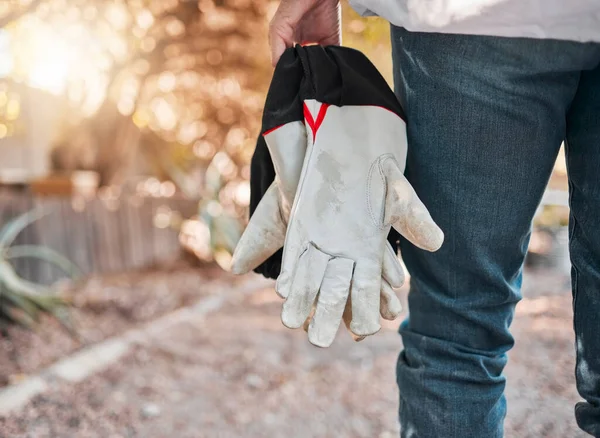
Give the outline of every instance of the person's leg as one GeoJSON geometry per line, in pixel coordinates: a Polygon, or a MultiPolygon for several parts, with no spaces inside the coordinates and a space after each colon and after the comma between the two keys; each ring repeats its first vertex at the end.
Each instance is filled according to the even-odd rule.
{"type": "Polygon", "coordinates": [[[505,380],[502,374],[513,339],[509,331],[515,305],[520,299],[521,271],[530,233],[531,220],[544,190],[565,132],[566,111],[576,92],[581,67],[590,56],[586,45],[567,42],[418,33],[392,28],[396,91],[407,113],[408,143],[407,177],[445,234],[446,240],[438,252],[430,253],[417,249],[405,240],[401,242],[402,256],[410,274],[409,317],[400,327],[404,348],[398,359],[397,378],[400,391],[400,418],[403,438],[493,438],[502,436],[506,405],[504,394],[505,380]]]}
{"type": "Polygon", "coordinates": [[[577,386],[580,394],[586,401],[578,404],[575,410],[576,419],[581,428],[596,437],[600,437],[600,45],[597,45],[595,64],[592,70],[582,72],[579,82],[579,89],[568,113],[567,126],[566,153],[569,181],[571,213],[570,222],[570,247],[572,266],[572,277],[574,316],[574,327],[576,335],[577,358],[576,373],[577,386]]]}

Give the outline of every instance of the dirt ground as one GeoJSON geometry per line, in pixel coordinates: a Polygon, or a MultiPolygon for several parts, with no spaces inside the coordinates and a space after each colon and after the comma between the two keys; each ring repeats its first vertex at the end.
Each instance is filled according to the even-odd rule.
{"type": "Polygon", "coordinates": [[[73,337],[55,320],[49,317],[44,317],[36,333],[14,326],[0,334],[0,387],[19,380],[64,356],[87,345],[93,344],[143,323],[150,321],[211,294],[211,286],[220,281],[223,272],[215,265],[195,266],[180,259],[158,269],[149,269],[126,273],[119,273],[103,276],[93,276],[78,284],[64,284],[62,288],[65,296],[72,300],[71,320],[77,331],[78,338],[73,337]]]}
{"type": "MultiPolygon", "coordinates": [[[[260,289],[242,299],[231,299],[218,311],[194,322],[177,325],[136,349],[115,366],[77,385],[62,385],[30,402],[22,411],[0,420],[0,438],[139,437],[149,438],[252,437],[368,437],[385,438],[398,436],[397,415],[397,392],[393,369],[402,343],[395,330],[398,323],[389,324],[378,335],[356,345],[348,336],[340,336],[330,349],[318,349],[309,345],[303,332],[284,329],[279,320],[281,301],[271,289],[260,289]]],[[[519,306],[512,328],[517,340],[507,368],[509,413],[506,423],[506,436],[510,438],[567,437],[574,438],[588,436],[578,431],[573,418],[573,405],[578,400],[573,377],[574,362],[570,288],[565,275],[540,271],[528,273],[524,287],[525,298],[519,306]]]]}

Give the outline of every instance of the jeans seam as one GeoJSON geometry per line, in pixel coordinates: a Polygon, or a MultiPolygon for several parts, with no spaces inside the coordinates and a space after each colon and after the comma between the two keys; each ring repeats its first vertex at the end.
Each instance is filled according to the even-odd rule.
{"type": "MultiPolygon", "coordinates": [[[[579,339],[580,335],[580,331],[578,330],[577,317],[577,303],[579,283],[579,271],[573,262],[573,258],[571,256],[572,278],[572,297],[573,319],[573,329],[575,336],[575,347],[576,351],[575,364],[575,373],[576,375],[580,364],[580,347],[581,343],[579,339]]],[[[573,226],[570,238],[570,250],[572,250],[577,228],[577,222],[573,214],[572,216],[573,226]]]]}
{"type": "MultiPolygon", "coordinates": [[[[576,308],[578,293],[578,283],[579,272],[573,260],[573,256],[572,254],[578,226],[578,222],[575,217],[572,206],[573,205],[574,189],[572,181],[569,178],[568,182],[569,198],[569,206],[571,211],[570,218],[570,222],[572,222],[569,232],[569,248],[571,265],[572,273],[571,271],[572,281],[572,297],[573,319],[573,331],[574,329],[577,343],[577,333],[578,333],[576,321],[577,321],[576,308]]],[[[569,151],[569,146],[568,141],[564,143],[567,155],[569,151]]]]}

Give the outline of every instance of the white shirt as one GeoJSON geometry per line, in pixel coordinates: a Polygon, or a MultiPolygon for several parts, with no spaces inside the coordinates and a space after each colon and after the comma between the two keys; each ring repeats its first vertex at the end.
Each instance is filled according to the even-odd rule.
{"type": "Polygon", "coordinates": [[[403,27],[410,31],[469,34],[514,37],[549,38],[586,42],[593,41],[600,42],[600,0],[349,0],[353,8],[361,15],[379,15],[395,25],[403,27]]]}

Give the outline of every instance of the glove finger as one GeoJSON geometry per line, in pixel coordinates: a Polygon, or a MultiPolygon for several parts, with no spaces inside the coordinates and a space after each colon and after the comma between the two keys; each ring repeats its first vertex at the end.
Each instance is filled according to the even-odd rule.
{"type": "Polygon", "coordinates": [[[382,268],[382,275],[385,280],[393,287],[397,288],[401,287],[404,283],[405,278],[403,270],[401,265],[394,251],[389,243],[386,243],[386,247],[384,251],[383,261],[382,268]]]}
{"type": "Polygon", "coordinates": [[[314,316],[315,311],[315,307],[314,304],[309,315],[303,324],[303,329],[307,334],[308,332],[309,326],[313,316],[314,316]]]}
{"type": "Polygon", "coordinates": [[[286,240],[284,239],[285,246],[283,252],[281,264],[281,270],[277,279],[275,288],[278,295],[283,298],[287,298],[289,296],[291,288],[293,284],[295,273],[298,268],[297,264],[305,248],[300,245],[299,239],[289,238],[286,240]]]}
{"type": "Polygon", "coordinates": [[[377,333],[381,328],[379,320],[381,281],[381,265],[366,260],[356,264],[351,287],[352,309],[352,318],[350,329],[353,333],[359,336],[367,336],[377,333]]]}
{"type": "Polygon", "coordinates": [[[380,314],[384,319],[389,320],[395,320],[402,311],[402,306],[399,299],[396,294],[392,287],[386,280],[382,280],[381,284],[380,305],[380,314]]]}
{"type": "MultiPolygon", "coordinates": [[[[391,320],[396,319],[402,310],[402,306],[395,292],[388,282],[382,279],[380,299],[380,314],[384,319],[391,320]]],[[[347,301],[343,316],[343,320],[353,339],[357,342],[364,340],[367,336],[358,336],[350,331],[350,327],[352,316],[351,297],[349,297],[347,301]]]]}
{"type": "Polygon", "coordinates": [[[320,251],[311,244],[305,252],[300,256],[287,299],[284,303],[281,318],[284,325],[289,328],[300,328],[309,315],[322,282],[330,256],[320,251]]]}
{"type": "Polygon", "coordinates": [[[353,333],[350,328],[352,317],[352,303],[351,296],[350,294],[346,303],[343,315],[343,320],[346,327],[351,336],[355,342],[359,342],[365,339],[365,336],[358,336],[353,333]]]}
{"type": "Polygon", "coordinates": [[[317,299],[316,309],[313,317],[309,325],[308,334],[309,342],[316,346],[323,347],[329,347],[334,340],[340,324],[346,303],[348,299],[354,264],[354,260],[342,258],[336,258],[329,261],[320,289],[317,299]]]}
{"type": "Polygon", "coordinates": [[[243,274],[249,272],[257,267],[282,247],[285,240],[286,226],[280,214],[280,204],[278,192],[277,183],[273,182],[258,205],[237,245],[232,258],[231,271],[235,274],[243,274]]]}
{"type": "Polygon", "coordinates": [[[444,234],[431,217],[427,209],[418,197],[413,188],[392,160],[386,160],[385,167],[387,186],[387,190],[385,210],[385,223],[390,224],[402,235],[417,247],[430,251],[437,251],[441,246],[444,239],[444,234]]]}

